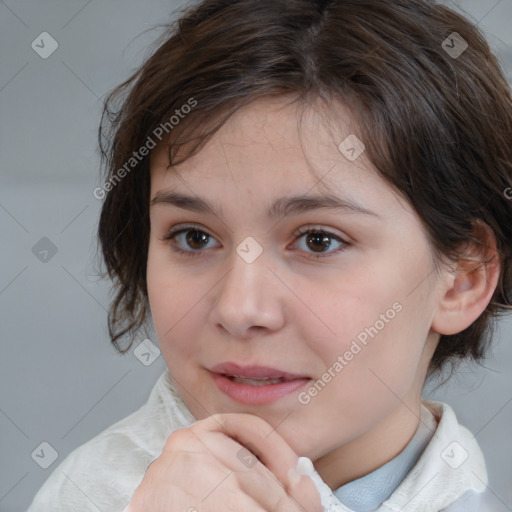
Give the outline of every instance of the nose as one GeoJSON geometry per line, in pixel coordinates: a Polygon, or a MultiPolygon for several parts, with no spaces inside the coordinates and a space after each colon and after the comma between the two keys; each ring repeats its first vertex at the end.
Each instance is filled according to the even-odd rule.
{"type": "Polygon", "coordinates": [[[215,289],[216,297],[210,315],[210,319],[213,325],[226,331],[235,339],[247,339],[254,335],[261,335],[263,331],[275,331],[281,328],[284,322],[284,298],[286,289],[276,277],[269,267],[269,262],[264,251],[255,261],[250,263],[233,250],[232,265],[215,289]]]}

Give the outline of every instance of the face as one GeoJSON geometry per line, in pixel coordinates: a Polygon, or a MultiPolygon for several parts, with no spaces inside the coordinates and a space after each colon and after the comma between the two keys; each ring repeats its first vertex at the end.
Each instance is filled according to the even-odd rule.
{"type": "MultiPolygon", "coordinates": [[[[151,199],[158,197],[150,207],[151,228],[147,272],[147,284],[152,318],[163,357],[188,408],[198,420],[215,413],[236,412],[252,413],[268,421],[299,455],[310,457],[326,482],[335,485],[380,465],[404,447],[418,425],[420,396],[428,364],[438,338],[429,328],[442,290],[433,269],[433,256],[419,218],[379,175],[363,154],[353,161],[337,146],[354,131],[349,111],[339,104],[336,123],[327,122],[325,112],[311,108],[304,114],[299,130],[297,108],[281,99],[263,99],[237,111],[197,155],[170,169],[165,146],[155,149],[151,158],[151,199]],[[278,385],[231,379],[211,371],[225,361],[244,366],[266,366],[301,377],[278,385]],[[202,210],[176,195],[200,198],[212,208],[202,210]],[[340,205],[314,203],[311,198],[336,197],[340,205]],[[282,207],[292,196],[299,199],[268,215],[276,200],[282,207]]],[[[258,377],[247,370],[230,374],[258,377]]]]}

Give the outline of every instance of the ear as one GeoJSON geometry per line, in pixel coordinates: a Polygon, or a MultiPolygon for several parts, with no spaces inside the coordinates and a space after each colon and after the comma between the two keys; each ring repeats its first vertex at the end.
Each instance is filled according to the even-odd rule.
{"type": "Polygon", "coordinates": [[[500,270],[500,266],[495,237],[490,227],[481,221],[476,221],[474,225],[474,235],[482,245],[478,245],[474,243],[469,244],[459,260],[455,262],[447,273],[446,285],[434,316],[431,328],[434,332],[444,335],[451,335],[459,333],[471,325],[482,313],[488,305],[497,286],[500,270]]]}

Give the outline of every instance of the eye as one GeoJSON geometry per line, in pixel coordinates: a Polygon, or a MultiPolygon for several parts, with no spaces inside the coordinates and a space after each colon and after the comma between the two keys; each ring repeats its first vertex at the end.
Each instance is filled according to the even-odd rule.
{"type": "Polygon", "coordinates": [[[304,237],[306,246],[313,249],[313,253],[317,258],[328,257],[344,250],[349,244],[337,235],[319,228],[303,228],[296,234],[299,235],[299,240],[304,237]],[[340,244],[337,249],[329,251],[321,249],[330,249],[332,244],[331,240],[335,240],[340,244]]]}
{"type": "Polygon", "coordinates": [[[197,226],[182,226],[178,229],[172,229],[164,236],[164,240],[170,242],[172,250],[180,254],[193,257],[198,256],[203,248],[207,245],[208,239],[213,237],[204,231],[197,228],[197,226]],[[179,245],[184,246],[184,245],[193,248],[190,250],[182,249],[179,245]]]}
{"type": "MultiPolygon", "coordinates": [[[[162,239],[169,242],[174,252],[187,256],[194,257],[201,255],[203,249],[207,248],[208,243],[213,237],[209,234],[196,226],[190,225],[171,229],[162,239]]],[[[299,239],[305,237],[306,246],[313,249],[313,252],[308,253],[318,258],[328,257],[344,250],[349,244],[337,235],[319,228],[303,228],[296,233],[299,239]],[[332,245],[331,240],[335,240],[339,245],[335,250],[327,251],[332,245]]],[[[304,252],[309,252],[303,248],[304,252]]]]}

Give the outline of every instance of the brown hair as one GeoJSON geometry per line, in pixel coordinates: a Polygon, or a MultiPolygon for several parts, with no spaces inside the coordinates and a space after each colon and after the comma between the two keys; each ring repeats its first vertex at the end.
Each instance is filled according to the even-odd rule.
{"type": "Polygon", "coordinates": [[[412,204],[423,223],[434,253],[439,258],[458,258],[467,243],[479,243],[474,230],[476,218],[487,224],[494,232],[500,261],[500,280],[488,307],[474,323],[458,334],[442,337],[430,365],[429,373],[439,372],[447,361],[483,358],[492,333],[491,319],[511,307],[512,275],[512,203],[505,192],[512,185],[512,101],[509,87],[497,61],[480,31],[460,14],[429,0],[317,0],[206,0],[187,9],[166,29],[154,52],[132,76],[113,90],[106,98],[99,133],[100,148],[104,164],[107,193],[101,211],[98,234],[109,277],[113,280],[116,294],[108,314],[109,338],[121,354],[130,349],[136,333],[150,316],[146,284],[146,268],[150,228],[149,217],[150,184],[149,157],[134,157],[134,152],[155,142],[164,127],[169,143],[169,160],[174,166],[199,150],[236,110],[260,97],[293,94],[303,106],[321,97],[327,105],[332,98],[350,105],[358,122],[359,136],[365,143],[367,157],[390,184],[412,204]],[[454,31],[469,45],[461,55],[448,54],[447,46],[454,48],[454,31]],[[128,347],[122,348],[118,340],[128,333],[131,337],[128,347]],[[183,158],[177,161],[177,150],[186,148],[183,158]],[[184,109],[194,101],[197,108],[184,109]]]}

